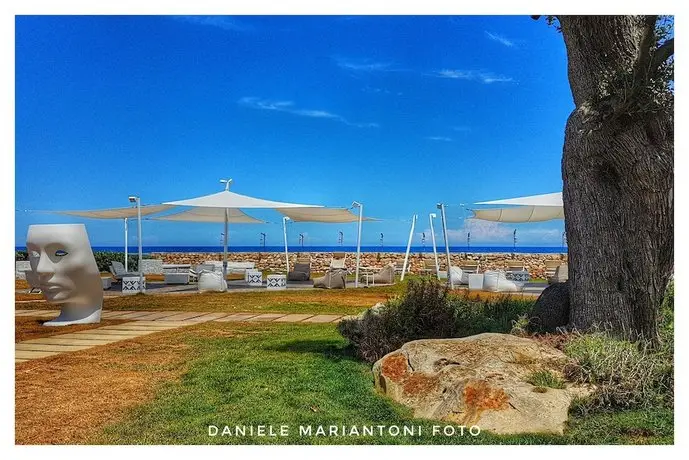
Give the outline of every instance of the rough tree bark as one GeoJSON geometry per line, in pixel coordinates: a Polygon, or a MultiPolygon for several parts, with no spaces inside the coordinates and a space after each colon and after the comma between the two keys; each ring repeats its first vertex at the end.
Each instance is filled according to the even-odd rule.
{"type": "Polygon", "coordinates": [[[562,163],[564,211],[569,250],[570,294],[570,326],[582,330],[603,327],[632,340],[643,338],[658,342],[657,313],[674,266],[673,139],[673,110],[638,110],[639,89],[653,74],[666,49],[656,52],[653,30],[656,18],[641,16],[558,16],[568,55],[568,75],[575,106],[567,122],[562,163]]]}

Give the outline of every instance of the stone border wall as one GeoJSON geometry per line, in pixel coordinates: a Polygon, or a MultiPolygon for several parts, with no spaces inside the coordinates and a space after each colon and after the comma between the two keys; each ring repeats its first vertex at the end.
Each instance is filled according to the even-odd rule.
{"type": "MultiPolygon", "coordinates": [[[[560,254],[516,254],[492,253],[488,254],[468,253],[455,253],[451,255],[452,265],[460,265],[467,260],[479,262],[479,271],[505,269],[508,261],[523,261],[533,278],[543,278],[545,273],[545,260],[566,260],[566,255],[560,254]]],[[[254,262],[258,270],[274,270],[285,269],[285,253],[272,253],[228,253],[228,261],[239,261],[254,262]]],[[[222,261],[223,253],[151,253],[155,259],[162,259],[164,264],[199,264],[209,260],[222,261]]],[[[389,263],[402,263],[404,259],[404,253],[362,253],[360,265],[367,267],[382,267],[389,263]]],[[[324,272],[330,264],[332,253],[313,252],[309,253],[289,253],[291,267],[296,261],[297,257],[309,255],[313,272],[324,272]]],[[[411,273],[421,273],[425,265],[425,260],[433,261],[433,254],[414,253],[410,255],[409,261],[411,273]]],[[[347,253],[346,260],[346,267],[354,271],[356,264],[356,253],[347,253]]],[[[441,270],[445,270],[445,254],[438,253],[441,270]]]]}

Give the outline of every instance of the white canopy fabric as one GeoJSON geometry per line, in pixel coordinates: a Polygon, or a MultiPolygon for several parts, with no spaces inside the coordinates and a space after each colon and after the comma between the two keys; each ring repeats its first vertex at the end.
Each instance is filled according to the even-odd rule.
{"type": "MultiPolygon", "coordinates": [[[[85,210],[81,211],[77,210],[71,211],[48,211],[53,213],[69,215],[88,218],[101,219],[116,219],[133,218],[137,217],[137,206],[132,207],[103,209],[99,210],[85,210]]],[[[172,205],[162,204],[154,205],[141,206],[141,215],[144,216],[164,211],[173,207],[172,205]]]]}
{"type": "Polygon", "coordinates": [[[323,207],[316,205],[311,205],[288,203],[261,199],[239,194],[226,190],[217,193],[190,199],[162,203],[166,205],[214,208],[242,208],[267,209],[298,208],[304,208],[323,207]]]}
{"type": "MultiPolygon", "coordinates": [[[[309,207],[303,208],[284,208],[277,210],[282,214],[288,217],[295,222],[308,222],[331,223],[349,223],[358,222],[359,216],[351,212],[349,209],[343,208],[309,207]]],[[[361,217],[365,221],[373,221],[377,219],[373,218],[361,217]]]]}
{"type": "Polygon", "coordinates": [[[205,208],[201,207],[163,216],[149,218],[153,220],[185,222],[225,223],[225,214],[227,211],[228,223],[257,224],[266,223],[263,221],[255,218],[248,215],[241,210],[232,208],[228,209],[222,208],[205,208]]]}
{"type": "Polygon", "coordinates": [[[482,205],[513,205],[517,207],[471,210],[474,214],[472,218],[489,221],[512,223],[540,222],[557,219],[564,219],[564,211],[562,197],[562,192],[516,198],[490,201],[475,203],[482,205]]]}

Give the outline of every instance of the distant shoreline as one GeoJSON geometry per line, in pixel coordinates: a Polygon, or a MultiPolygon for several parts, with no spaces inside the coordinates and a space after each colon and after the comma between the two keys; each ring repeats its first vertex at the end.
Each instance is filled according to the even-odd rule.
{"type": "MultiPolygon", "coordinates": [[[[515,247],[509,246],[450,246],[450,252],[454,254],[460,253],[477,254],[558,254],[567,253],[567,248],[558,246],[519,246],[515,247]]],[[[143,246],[143,252],[147,254],[154,253],[223,253],[223,248],[219,246],[143,246]]],[[[356,246],[290,246],[288,250],[292,253],[307,252],[337,252],[356,253],[356,246]]],[[[228,253],[284,253],[284,246],[229,246],[228,253]]],[[[361,253],[384,253],[397,254],[406,252],[406,246],[383,246],[361,246],[361,253]]],[[[124,246],[93,246],[93,251],[103,251],[124,252],[124,246]]],[[[411,246],[410,253],[433,253],[431,245],[422,246],[411,246]]],[[[138,247],[130,246],[128,251],[133,254],[138,252],[138,247]]],[[[437,245],[437,253],[445,253],[445,248],[441,245],[437,245]]],[[[15,250],[26,250],[26,247],[15,247],[15,250]]]]}

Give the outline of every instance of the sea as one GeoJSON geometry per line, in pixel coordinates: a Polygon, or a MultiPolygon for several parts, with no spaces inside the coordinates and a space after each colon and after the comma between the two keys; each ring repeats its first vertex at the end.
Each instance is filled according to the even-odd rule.
{"type": "MultiPolygon", "coordinates": [[[[449,248],[451,253],[522,253],[547,254],[566,253],[568,248],[560,246],[453,246],[449,248]]],[[[143,253],[223,253],[223,246],[143,246],[143,253]]],[[[343,252],[356,253],[356,246],[342,246],[338,245],[330,246],[297,246],[288,247],[289,252],[343,252]]],[[[227,251],[233,253],[252,252],[275,253],[284,252],[284,246],[230,246],[227,251]]],[[[361,246],[361,253],[406,253],[406,246],[361,246]]],[[[105,251],[124,252],[124,246],[93,246],[93,251],[105,251]]],[[[416,246],[411,247],[410,253],[433,253],[432,246],[416,246]]],[[[138,252],[138,247],[128,247],[129,252],[133,254],[138,252]]],[[[445,250],[444,246],[438,246],[437,251],[442,254],[445,250]]],[[[15,250],[26,250],[26,247],[16,247],[15,250]]]]}

